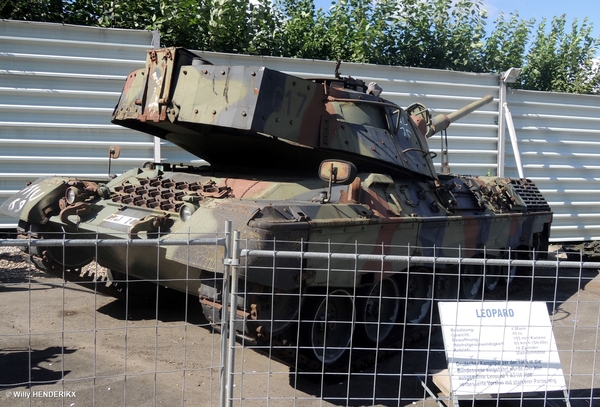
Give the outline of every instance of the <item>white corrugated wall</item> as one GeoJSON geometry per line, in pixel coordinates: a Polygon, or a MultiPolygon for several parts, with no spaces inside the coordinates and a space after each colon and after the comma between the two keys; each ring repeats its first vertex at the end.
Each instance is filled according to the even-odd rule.
{"type": "MultiPolygon", "coordinates": [[[[64,174],[77,175],[101,175],[106,173],[108,146],[117,144],[122,146],[122,158],[113,162],[113,172],[120,172],[154,158],[153,138],[111,125],[110,116],[128,72],[143,65],[146,51],[151,45],[152,36],[150,32],[68,26],[56,24],[1,21],[0,29],[0,203],[30,180],[43,175],[64,174]]],[[[540,92],[508,91],[507,100],[516,128],[525,176],[534,180],[546,196],[556,214],[552,232],[552,241],[600,239],[600,214],[597,209],[600,199],[597,157],[600,157],[600,97],[540,92]]],[[[451,126],[448,131],[449,161],[452,172],[475,175],[497,174],[498,160],[498,113],[499,75],[465,73],[425,69],[342,63],[340,73],[380,84],[384,90],[383,96],[404,107],[416,101],[423,103],[436,113],[448,113],[491,93],[495,101],[451,126]]],[[[335,62],[200,52],[214,64],[228,64],[265,66],[303,77],[334,75],[335,62]]],[[[201,160],[166,142],[160,142],[161,161],[199,164],[201,160]]],[[[505,176],[518,177],[511,142],[507,140],[505,176]]],[[[13,219],[0,215],[0,228],[14,227],[13,219]]],[[[431,149],[440,154],[440,136],[430,138],[431,149]]],[[[438,169],[441,161],[439,156],[435,160],[438,169]]]]}
{"type": "MultiPolygon", "coordinates": [[[[152,37],[151,32],[134,30],[105,29],[57,24],[14,21],[0,21],[0,203],[24,187],[27,182],[46,175],[98,176],[107,174],[109,145],[119,144],[122,148],[121,158],[113,161],[111,172],[120,172],[154,159],[154,142],[152,137],[121,128],[110,123],[111,115],[128,73],[144,65],[146,50],[150,48],[152,37]]],[[[0,213],[0,228],[15,228],[15,219],[0,213]]]]}
{"type": "MultiPolygon", "coordinates": [[[[524,176],[533,180],[549,202],[555,214],[552,229],[552,240],[560,241],[600,240],[600,96],[514,90],[508,92],[507,97],[519,142],[519,148],[523,164],[524,176]]],[[[511,147],[508,142],[505,176],[517,177],[517,172],[511,147]]]]}

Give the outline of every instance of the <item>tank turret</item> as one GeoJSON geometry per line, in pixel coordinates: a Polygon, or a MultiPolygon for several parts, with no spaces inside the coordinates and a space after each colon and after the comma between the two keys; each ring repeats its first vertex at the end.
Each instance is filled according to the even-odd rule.
{"type": "MultiPolygon", "coordinates": [[[[407,173],[435,179],[436,175],[427,144],[414,120],[400,107],[380,97],[376,86],[353,78],[303,79],[264,67],[210,65],[179,47],[149,52],[146,67],[130,74],[119,102],[113,114],[113,123],[140,130],[170,141],[211,164],[215,169],[246,169],[259,167],[313,174],[324,159],[352,160],[359,172],[407,173]]],[[[441,115],[425,122],[427,136],[446,128],[449,124],[492,100],[492,96],[488,96],[447,116],[441,115]]]]}

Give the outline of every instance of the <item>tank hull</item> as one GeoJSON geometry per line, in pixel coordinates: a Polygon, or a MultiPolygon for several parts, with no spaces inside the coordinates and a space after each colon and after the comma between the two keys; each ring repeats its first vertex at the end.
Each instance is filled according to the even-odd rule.
{"type": "MultiPolygon", "coordinates": [[[[79,180],[59,177],[38,180],[6,202],[1,209],[20,218],[21,232],[32,232],[34,237],[79,239],[193,239],[216,235],[228,219],[250,249],[305,251],[327,251],[355,254],[402,254],[464,258],[484,255],[490,258],[503,258],[512,249],[546,249],[552,214],[534,184],[526,180],[449,176],[440,181],[413,181],[400,184],[382,174],[358,174],[352,185],[335,185],[326,203],[323,197],[329,185],[318,178],[265,177],[260,180],[239,178],[226,173],[205,175],[190,168],[177,169],[140,168],[132,170],[112,180],[79,180]],[[78,201],[68,204],[64,198],[72,188],[79,189],[78,201]],[[182,214],[182,207],[191,203],[195,210],[188,217],[182,214]],[[452,193],[443,185],[453,185],[452,193]]],[[[347,338],[356,335],[370,346],[387,346],[393,340],[395,329],[383,329],[384,335],[368,334],[382,329],[381,321],[373,322],[372,307],[381,288],[389,292],[391,327],[402,318],[417,324],[425,319],[435,295],[447,298],[478,297],[483,282],[471,282],[461,295],[460,282],[453,283],[453,292],[436,292],[431,265],[384,263],[377,261],[341,261],[281,259],[275,267],[271,259],[250,257],[241,268],[237,308],[242,317],[236,328],[239,334],[257,342],[283,341],[294,345],[298,329],[314,342],[298,345],[316,349],[307,355],[310,362],[302,368],[319,367],[323,362],[328,370],[338,370],[345,354],[319,352],[320,331],[315,328],[329,306],[338,308],[338,327],[358,321],[371,328],[348,332],[338,329],[334,345],[345,347],[347,338]],[[314,321],[310,329],[292,322],[300,318],[314,321]],[[407,269],[418,270],[416,281],[406,281],[407,269]],[[418,286],[416,296],[426,298],[410,300],[409,287],[418,286]],[[329,302],[314,304],[317,298],[334,298],[329,302]],[[405,314],[399,311],[402,301],[408,301],[405,314]]],[[[223,247],[210,246],[169,246],[158,247],[130,245],[126,246],[81,248],[66,253],[59,247],[36,248],[37,265],[76,273],[86,263],[94,260],[112,271],[111,276],[148,281],[199,296],[206,318],[215,323],[220,323],[222,304],[223,247]]],[[[437,273],[459,274],[460,269],[438,269],[437,273]]]]}

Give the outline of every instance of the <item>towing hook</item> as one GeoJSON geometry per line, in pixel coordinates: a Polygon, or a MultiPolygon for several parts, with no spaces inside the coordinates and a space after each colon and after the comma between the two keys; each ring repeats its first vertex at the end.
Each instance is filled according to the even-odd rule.
{"type": "Polygon", "coordinates": [[[62,209],[59,215],[60,220],[64,223],[74,228],[78,228],[78,224],[81,222],[81,217],[85,216],[90,212],[91,208],[91,204],[84,202],[78,202],[62,209]],[[72,215],[76,215],[80,218],[77,223],[72,222],[68,217],[72,215]]]}
{"type": "Polygon", "coordinates": [[[156,232],[161,228],[166,226],[168,220],[170,215],[166,213],[162,215],[150,215],[143,218],[134,223],[131,227],[128,234],[131,239],[139,238],[138,233],[142,231],[151,232],[156,232]]]}

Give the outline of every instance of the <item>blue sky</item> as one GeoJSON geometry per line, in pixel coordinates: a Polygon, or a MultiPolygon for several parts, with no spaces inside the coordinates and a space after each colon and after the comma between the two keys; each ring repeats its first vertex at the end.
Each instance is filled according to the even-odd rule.
{"type": "Polygon", "coordinates": [[[507,15],[512,12],[518,12],[519,16],[524,19],[528,19],[535,18],[538,24],[545,17],[548,21],[548,25],[554,16],[559,16],[565,13],[568,27],[570,26],[574,18],[578,18],[578,23],[581,23],[585,17],[588,17],[588,21],[592,23],[594,27],[592,33],[596,38],[600,36],[600,2],[597,0],[494,0],[484,0],[484,6],[488,11],[488,24],[492,25],[499,13],[503,11],[507,15]]]}

